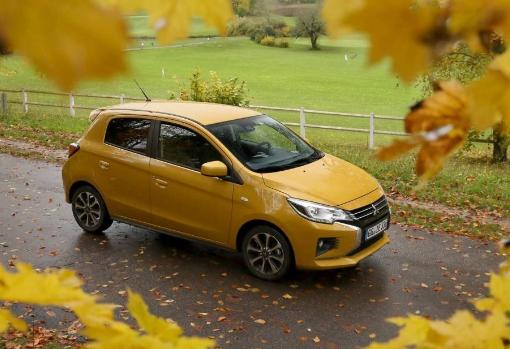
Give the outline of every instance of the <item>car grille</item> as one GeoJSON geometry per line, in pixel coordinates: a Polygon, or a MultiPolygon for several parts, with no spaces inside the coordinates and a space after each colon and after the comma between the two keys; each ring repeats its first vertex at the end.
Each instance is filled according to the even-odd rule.
{"type": "Polygon", "coordinates": [[[388,203],[386,198],[387,197],[383,196],[371,204],[349,211],[354,216],[355,220],[355,225],[364,228],[374,222],[378,221],[383,217],[388,215],[390,211],[388,203]]]}

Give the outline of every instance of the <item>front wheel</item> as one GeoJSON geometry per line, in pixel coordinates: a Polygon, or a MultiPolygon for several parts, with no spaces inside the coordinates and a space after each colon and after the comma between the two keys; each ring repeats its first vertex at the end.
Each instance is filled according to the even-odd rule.
{"type": "Polygon", "coordinates": [[[251,228],[244,238],[242,246],[242,251],[244,262],[251,273],[259,278],[272,281],[280,279],[291,269],[293,262],[291,249],[288,242],[281,232],[269,226],[260,225],[251,228]]]}
{"type": "Polygon", "coordinates": [[[99,192],[91,186],[86,185],[77,189],[72,198],[72,210],[76,221],[83,230],[90,233],[97,233],[102,232],[110,227],[113,221],[111,219],[109,215],[105,204],[99,192]]]}

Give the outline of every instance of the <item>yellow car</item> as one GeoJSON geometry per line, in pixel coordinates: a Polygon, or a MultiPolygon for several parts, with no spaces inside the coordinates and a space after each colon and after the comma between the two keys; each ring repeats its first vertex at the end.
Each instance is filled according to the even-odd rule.
{"type": "Polygon", "coordinates": [[[95,111],[91,115],[92,124],[81,139],[69,146],[69,158],[63,168],[63,179],[67,203],[71,203],[74,217],[84,231],[94,233],[106,230],[114,220],[190,239],[195,239],[240,251],[249,271],[259,278],[273,280],[281,278],[293,267],[304,269],[328,269],[354,266],[389,242],[386,231],[389,227],[390,211],[383,190],[375,179],[359,168],[343,160],[321,152],[279,122],[254,110],[224,105],[192,102],[145,102],[124,104],[95,111]]]}

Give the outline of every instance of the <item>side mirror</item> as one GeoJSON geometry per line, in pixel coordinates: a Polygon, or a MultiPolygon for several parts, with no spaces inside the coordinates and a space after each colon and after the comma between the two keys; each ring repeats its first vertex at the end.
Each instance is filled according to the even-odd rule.
{"type": "Polygon", "coordinates": [[[205,176],[212,177],[224,177],[228,175],[228,169],[226,165],[222,162],[220,161],[213,161],[202,164],[201,169],[201,174],[205,176]]]}

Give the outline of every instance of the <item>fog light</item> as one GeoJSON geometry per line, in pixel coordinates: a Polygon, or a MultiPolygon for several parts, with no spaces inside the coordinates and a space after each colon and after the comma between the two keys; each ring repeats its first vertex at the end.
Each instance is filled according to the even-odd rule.
{"type": "Polygon", "coordinates": [[[336,247],[337,245],[337,239],[335,238],[320,238],[317,243],[316,254],[316,256],[319,256],[323,254],[336,247]]]}

